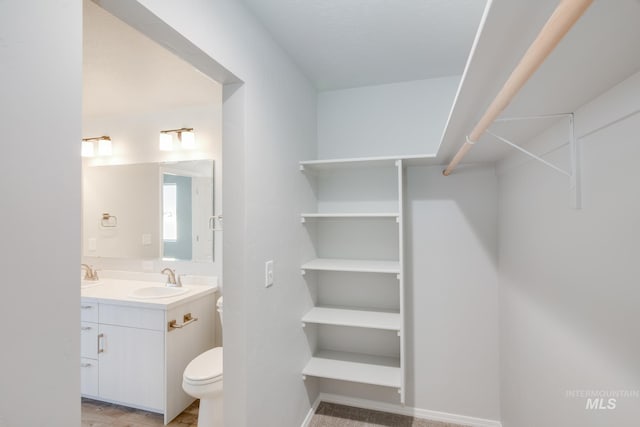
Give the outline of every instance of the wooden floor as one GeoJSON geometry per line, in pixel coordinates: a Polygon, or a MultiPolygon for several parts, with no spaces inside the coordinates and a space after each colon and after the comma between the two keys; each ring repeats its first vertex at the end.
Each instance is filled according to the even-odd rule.
{"type": "Polygon", "coordinates": [[[378,426],[401,427],[464,427],[459,425],[447,423],[424,420],[402,415],[370,410],[348,406],[321,402],[318,407],[308,427],[371,427],[378,426]]]}
{"type": "MultiPolygon", "coordinates": [[[[82,427],[142,427],[163,426],[164,424],[162,415],[145,411],[82,398],[82,427]]],[[[174,427],[197,427],[198,400],[171,422],[167,426],[174,427]]]]}

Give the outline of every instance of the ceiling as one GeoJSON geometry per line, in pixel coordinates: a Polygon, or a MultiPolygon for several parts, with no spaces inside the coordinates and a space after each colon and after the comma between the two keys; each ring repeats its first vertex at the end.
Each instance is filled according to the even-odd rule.
{"type": "MultiPolygon", "coordinates": [[[[485,5],[484,0],[242,0],[320,91],[461,74],[467,68],[435,162],[448,162],[508,77],[557,4],[557,0],[493,0],[471,57],[467,60],[485,5]]],[[[128,114],[206,104],[220,97],[220,85],[88,0],[84,0],[84,86],[83,111],[85,115],[128,114]]],[[[596,0],[507,108],[504,116],[571,112],[640,69],[638,42],[640,36],[640,0],[596,0]]],[[[516,142],[525,142],[550,125],[548,121],[496,123],[491,128],[516,142]]],[[[465,160],[471,162],[495,161],[510,151],[484,135],[465,160]]]]}
{"type": "Polygon", "coordinates": [[[221,97],[221,86],[167,50],[146,37],[89,0],[83,0],[83,116],[141,114],[190,106],[210,104],[221,97]]]}
{"type": "Polygon", "coordinates": [[[461,74],[470,51],[485,4],[484,0],[242,0],[320,91],[414,80],[461,74]]]}

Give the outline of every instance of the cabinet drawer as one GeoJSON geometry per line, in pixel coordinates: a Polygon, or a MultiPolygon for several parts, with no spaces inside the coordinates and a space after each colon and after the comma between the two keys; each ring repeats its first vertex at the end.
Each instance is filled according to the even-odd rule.
{"type": "Polygon", "coordinates": [[[80,370],[81,388],[81,394],[88,396],[98,396],[98,385],[99,377],[98,364],[97,360],[88,358],[81,358],[80,370]]]}
{"type": "Polygon", "coordinates": [[[157,310],[134,307],[121,306],[100,304],[99,309],[99,314],[100,324],[130,327],[140,329],[147,329],[151,330],[164,331],[164,310],[157,310]]]}
{"type": "Polygon", "coordinates": [[[82,301],[80,305],[81,321],[86,322],[98,322],[98,304],[95,302],[88,302],[82,301]]]}
{"type": "Polygon", "coordinates": [[[81,322],[80,333],[81,337],[80,341],[81,343],[81,358],[97,358],[98,352],[97,353],[98,343],[98,323],[81,322]]]}

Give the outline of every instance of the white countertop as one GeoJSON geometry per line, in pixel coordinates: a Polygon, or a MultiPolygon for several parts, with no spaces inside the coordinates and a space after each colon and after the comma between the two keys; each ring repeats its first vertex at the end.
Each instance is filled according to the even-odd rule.
{"type": "Polygon", "coordinates": [[[137,298],[130,295],[135,289],[153,286],[164,286],[164,283],[134,280],[104,278],[99,280],[97,285],[81,289],[81,299],[84,301],[94,301],[100,303],[142,307],[163,310],[167,310],[182,304],[215,292],[218,290],[218,286],[196,285],[187,285],[183,286],[189,291],[180,295],[169,297],[147,299],[137,298]]]}

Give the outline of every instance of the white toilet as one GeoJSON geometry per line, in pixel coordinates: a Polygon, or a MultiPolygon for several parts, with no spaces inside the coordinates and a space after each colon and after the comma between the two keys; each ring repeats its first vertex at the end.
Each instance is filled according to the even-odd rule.
{"type": "MultiPolygon", "coordinates": [[[[198,356],[189,363],[185,369],[183,376],[183,381],[182,386],[185,392],[191,396],[200,399],[200,403],[198,417],[198,427],[223,427],[223,347],[217,347],[206,351],[198,356]]],[[[220,316],[221,326],[223,319],[223,298],[219,297],[217,307],[220,316]]]]}

